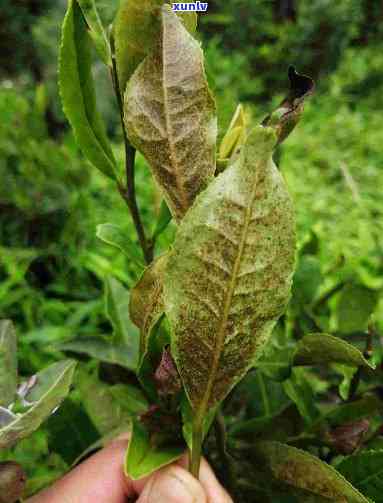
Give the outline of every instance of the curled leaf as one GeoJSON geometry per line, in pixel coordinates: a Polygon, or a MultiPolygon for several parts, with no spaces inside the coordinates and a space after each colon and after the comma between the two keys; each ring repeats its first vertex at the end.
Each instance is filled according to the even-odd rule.
{"type": "Polygon", "coordinates": [[[276,139],[273,130],[259,126],[250,135],[241,153],[240,160],[216,178],[198,198],[179,226],[173,250],[166,267],[164,286],[165,310],[171,325],[172,354],[175,359],[190,401],[197,417],[202,420],[208,410],[218,404],[244,375],[260,354],[278,318],[284,310],[289,298],[294,262],[295,241],[294,218],[292,204],[283,180],[271,158],[276,139]]]}
{"type": "Polygon", "coordinates": [[[97,110],[94,84],[91,69],[92,60],[91,55],[91,42],[86,22],[80,7],[75,0],[69,0],[68,7],[62,29],[62,39],[59,60],[59,87],[64,111],[73,129],[77,141],[84,154],[95,167],[112,179],[116,179],[116,162],[105,131],[105,127],[97,110]]]}
{"type": "Polygon", "coordinates": [[[238,146],[245,138],[247,123],[245,112],[242,104],[239,104],[235,112],[228,129],[221,143],[219,150],[219,160],[229,159],[233,154],[238,146]]]}
{"type": "Polygon", "coordinates": [[[313,93],[315,89],[315,82],[309,77],[304,75],[298,74],[293,66],[290,66],[288,70],[288,76],[290,83],[290,89],[288,95],[274,111],[263,120],[262,125],[272,127],[276,132],[278,139],[278,144],[282,143],[290,134],[298,123],[303,112],[305,99],[313,93]]]}
{"type": "Polygon", "coordinates": [[[200,191],[205,188],[215,171],[215,147],[217,131],[217,123],[215,105],[207,84],[203,63],[203,54],[199,44],[186,30],[177,16],[170,10],[169,6],[164,6],[161,11],[161,32],[153,50],[138,68],[129,82],[125,95],[125,122],[130,141],[147,159],[172,214],[178,221],[182,218],[200,191]]]}
{"type": "Polygon", "coordinates": [[[95,0],[77,0],[79,4],[89,29],[89,33],[93,41],[97,51],[102,60],[106,65],[111,66],[111,53],[108,39],[96,6],[95,0]]]}

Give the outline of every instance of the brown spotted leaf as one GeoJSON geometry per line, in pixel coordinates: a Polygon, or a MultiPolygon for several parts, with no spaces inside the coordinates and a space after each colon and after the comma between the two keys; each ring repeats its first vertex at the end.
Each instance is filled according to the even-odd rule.
{"type": "Polygon", "coordinates": [[[130,293],[130,318],[140,330],[140,362],[148,350],[149,337],[154,326],[158,322],[164,311],[163,296],[163,275],[168,257],[168,254],[164,254],[156,259],[144,272],[142,276],[130,293]]]}
{"type": "Polygon", "coordinates": [[[217,125],[215,104],[208,87],[203,64],[203,54],[199,44],[187,31],[178,17],[171,11],[169,6],[163,6],[161,12],[161,31],[152,53],[139,66],[129,82],[125,95],[125,123],[131,143],[144,154],[150,165],[154,176],[162,190],[166,201],[174,217],[179,221],[192,204],[197,194],[205,188],[215,171],[215,156],[217,125]]]}
{"type": "Polygon", "coordinates": [[[256,444],[255,453],[259,466],[263,467],[270,472],[275,480],[283,482],[312,494],[324,497],[331,501],[339,503],[368,503],[368,499],[365,497],[356,489],[338,472],[331,466],[312,455],[306,452],[290,446],[277,442],[269,441],[256,444]]]}
{"type": "Polygon", "coordinates": [[[24,472],[20,465],[14,462],[2,462],[0,465],[0,503],[16,503],[22,495],[25,485],[26,481],[26,477],[24,472]]]}
{"type": "Polygon", "coordinates": [[[164,280],[164,292],[165,310],[172,328],[172,352],[196,416],[202,419],[206,412],[224,398],[230,390],[253,364],[269,337],[276,321],[283,312],[289,298],[294,262],[295,239],[294,218],[292,204],[284,182],[271,157],[276,141],[275,133],[271,129],[258,126],[249,136],[237,162],[216,178],[198,198],[179,226],[173,252],[169,257],[164,280]]]}

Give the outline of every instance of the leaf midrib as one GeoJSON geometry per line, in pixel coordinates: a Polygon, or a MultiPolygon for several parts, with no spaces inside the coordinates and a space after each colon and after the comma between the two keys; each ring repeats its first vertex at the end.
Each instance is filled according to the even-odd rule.
{"type": "Polygon", "coordinates": [[[227,292],[223,313],[222,320],[219,326],[216,339],[214,355],[211,373],[210,373],[205,393],[202,399],[197,416],[199,421],[202,421],[208,407],[212,390],[216,377],[218,371],[221,354],[224,345],[226,328],[236,284],[238,279],[238,275],[248,234],[249,227],[256,197],[258,174],[262,171],[261,166],[268,162],[263,160],[255,164],[255,171],[256,175],[253,185],[250,199],[250,203],[246,209],[243,225],[243,229],[238,251],[235,261],[227,292]]]}

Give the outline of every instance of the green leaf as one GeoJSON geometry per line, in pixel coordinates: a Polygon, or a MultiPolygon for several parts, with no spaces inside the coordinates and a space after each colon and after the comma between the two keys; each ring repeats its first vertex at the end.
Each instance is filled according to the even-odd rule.
{"type": "Polygon", "coordinates": [[[26,476],[21,466],[14,462],[0,462],[0,503],[16,503],[21,497],[25,488],[26,476]]]}
{"type": "Polygon", "coordinates": [[[244,109],[242,104],[239,104],[235,112],[228,129],[221,143],[219,150],[219,157],[221,160],[230,158],[233,154],[238,146],[242,143],[245,138],[246,129],[247,125],[247,121],[244,109]]]}
{"type": "Polygon", "coordinates": [[[342,291],[337,306],[336,315],[339,332],[347,334],[357,331],[363,331],[367,329],[368,321],[376,306],[378,298],[377,292],[359,284],[347,284],[342,291]]]}
{"type": "Polygon", "coordinates": [[[261,442],[256,445],[255,451],[258,463],[271,473],[274,479],[288,484],[295,487],[340,503],[368,503],[368,500],[356,489],[339,473],[331,466],[323,462],[314,456],[296,448],[276,442],[261,442]]]}
{"type": "MultiPolygon", "coordinates": [[[[181,400],[181,409],[183,424],[183,436],[187,444],[191,452],[193,448],[193,419],[194,421],[193,411],[189,401],[184,394],[181,400]]],[[[202,431],[202,439],[204,440],[208,433],[212,425],[215,418],[217,412],[217,408],[212,408],[207,414],[204,420],[202,431]]]]}
{"type": "Polygon", "coordinates": [[[337,363],[359,367],[359,366],[374,369],[373,364],[366,359],[358,349],[340,338],[327,334],[314,333],[303,337],[298,343],[293,360],[293,365],[311,365],[337,363]]]}
{"type": "Polygon", "coordinates": [[[294,274],[292,294],[293,292],[293,302],[300,310],[303,306],[307,306],[311,305],[315,298],[322,282],[321,263],[316,257],[308,255],[303,255],[299,260],[297,269],[294,274]]]}
{"type": "Polygon", "coordinates": [[[308,379],[305,374],[303,369],[294,368],[291,377],[283,383],[284,390],[289,397],[296,405],[301,415],[307,424],[311,424],[319,417],[319,412],[315,404],[314,393],[308,379]]]}
{"type": "Polygon", "coordinates": [[[100,434],[103,435],[117,428],[123,424],[129,425],[131,416],[121,404],[113,395],[111,391],[111,386],[102,382],[95,376],[83,371],[78,373],[77,384],[82,396],[81,402],[90,418],[100,434]]]}
{"type": "Polygon", "coordinates": [[[164,199],[161,203],[160,211],[158,217],[154,231],[153,236],[153,241],[155,241],[164,231],[166,229],[172,218],[171,212],[170,211],[164,199]]]}
{"type": "Polygon", "coordinates": [[[64,111],[73,129],[78,143],[84,154],[95,167],[112,179],[116,179],[116,162],[106,134],[103,122],[97,110],[94,85],[91,69],[91,42],[86,23],[80,8],[75,0],[69,0],[67,12],[63,23],[59,62],[59,86],[64,111]]]}
{"type": "MultiPolygon", "coordinates": [[[[127,83],[137,67],[151,51],[160,30],[160,15],[159,10],[160,6],[164,4],[164,0],[121,0],[119,9],[114,22],[114,33],[115,47],[117,70],[121,94],[124,95],[127,83]]],[[[197,14],[192,12],[179,14],[188,30],[192,33],[195,31],[197,23],[197,14]]]]}
{"type": "Polygon", "coordinates": [[[215,155],[217,128],[217,122],[215,104],[208,87],[203,64],[203,54],[199,43],[187,32],[179,18],[165,5],[161,11],[161,35],[150,54],[137,69],[128,84],[125,96],[125,122],[130,141],[146,158],[171,212],[178,222],[192,204],[196,196],[207,184],[215,173],[215,155]]]}
{"type": "Polygon", "coordinates": [[[24,414],[17,416],[15,420],[0,429],[0,449],[11,447],[17,442],[30,434],[40,427],[41,423],[59,406],[68,393],[70,388],[76,363],[70,360],[67,360],[54,364],[36,375],[36,383],[25,397],[27,401],[34,404],[24,414]]]}
{"type": "Polygon", "coordinates": [[[84,17],[87,23],[89,30],[89,34],[93,41],[97,51],[102,60],[107,66],[111,67],[111,54],[110,45],[104,28],[101,21],[96,5],[95,0],[77,0],[81,8],[84,17]]]}
{"type": "Polygon", "coordinates": [[[70,352],[82,354],[110,364],[116,364],[134,371],[135,369],[136,356],[132,355],[131,350],[128,346],[123,344],[117,345],[112,344],[108,339],[99,337],[81,337],[57,346],[57,350],[65,352],[70,352]]]}
{"type": "Polygon", "coordinates": [[[165,273],[164,289],[165,309],[171,325],[172,353],[195,413],[202,419],[209,408],[218,404],[244,375],[261,353],[279,316],[283,313],[289,298],[294,261],[295,239],[293,208],[283,180],[271,159],[275,138],[273,130],[257,127],[250,135],[242,151],[240,160],[217,177],[199,197],[180,225],[165,273]]]}
{"type": "Polygon", "coordinates": [[[296,345],[287,337],[286,330],[277,324],[268,343],[267,344],[261,356],[257,361],[255,365],[257,369],[261,369],[262,373],[274,380],[281,382],[285,380],[291,375],[292,359],[296,345]]]}
{"type": "Polygon", "coordinates": [[[144,394],[140,389],[128,384],[117,384],[110,387],[110,391],[116,402],[120,404],[123,410],[127,412],[128,414],[133,416],[137,415],[142,414],[148,410],[149,406],[144,394]]]}
{"type": "Polygon", "coordinates": [[[364,451],[344,459],[337,467],[338,471],[358,489],[377,503],[382,502],[383,486],[383,450],[379,450],[375,451],[364,451]]]}
{"type": "Polygon", "coordinates": [[[44,426],[44,431],[47,431],[49,450],[60,455],[69,466],[91,445],[95,443],[99,438],[99,434],[83,407],[71,399],[67,399],[62,405],[57,413],[53,414],[48,420],[44,426]]]}
{"type": "Polygon", "coordinates": [[[125,462],[125,474],[133,480],[137,480],[149,475],[161,468],[175,461],[181,457],[186,447],[179,447],[175,446],[171,447],[159,446],[154,445],[151,441],[150,436],[146,429],[142,424],[135,420],[133,423],[132,433],[127,452],[125,462]]]}
{"type": "Polygon", "coordinates": [[[163,295],[163,275],[168,258],[168,254],[164,254],[155,260],[144,272],[142,276],[131,292],[129,309],[131,319],[140,330],[140,361],[141,363],[148,350],[149,344],[149,338],[154,327],[160,319],[164,312],[163,295]]]}
{"type": "Polygon", "coordinates": [[[8,320],[0,321],[0,406],[7,407],[14,401],[17,389],[17,343],[16,334],[12,322],[8,320]]]}
{"type": "MultiPolygon", "coordinates": [[[[130,320],[129,313],[130,295],[128,290],[116,279],[109,277],[105,283],[105,293],[106,311],[114,329],[113,344],[123,345],[128,348],[130,357],[129,366],[132,370],[137,369],[139,354],[139,333],[137,329],[130,320]]],[[[127,366],[128,362],[124,365],[127,366]]]]}
{"type": "Polygon", "coordinates": [[[142,255],[137,246],[118,225],[108,223],[97,225],[96,235],[100,240],[111,246],[118,249],[128,258],[140,267],[144,266],[142,255]]]}

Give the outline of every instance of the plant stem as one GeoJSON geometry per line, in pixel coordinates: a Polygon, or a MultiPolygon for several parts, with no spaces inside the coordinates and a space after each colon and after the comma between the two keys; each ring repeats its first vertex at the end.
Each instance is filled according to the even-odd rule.
{"type": "Polygon", "coordinates": [[[202,449],[202,436],[203,438],[202,429],[202,425],[203,421],[198,417],[194,421],[193,425],[192,442],[192,449],[190,455],[190,462],[189,471],[195,478],[199,478],[200,465],[201,461],[202,449]]]}
{"type": "Polygon", "coordinates": [[[111,38],[112,62],[112,80],[117,100],[123,134],[125,149],[125,160],[126,182],[126,187],[118,183],[119,192],[129,208],[146,263],[149,264],[153,261],[153,251],[154,247],[152,242],[147,239],[137,203],[135,185],[135,156],[136,150],[130,143],[127,135],[124,122],[123,101],[118,78],[115,54],[114,40],[112,35],[111,38]]]}

